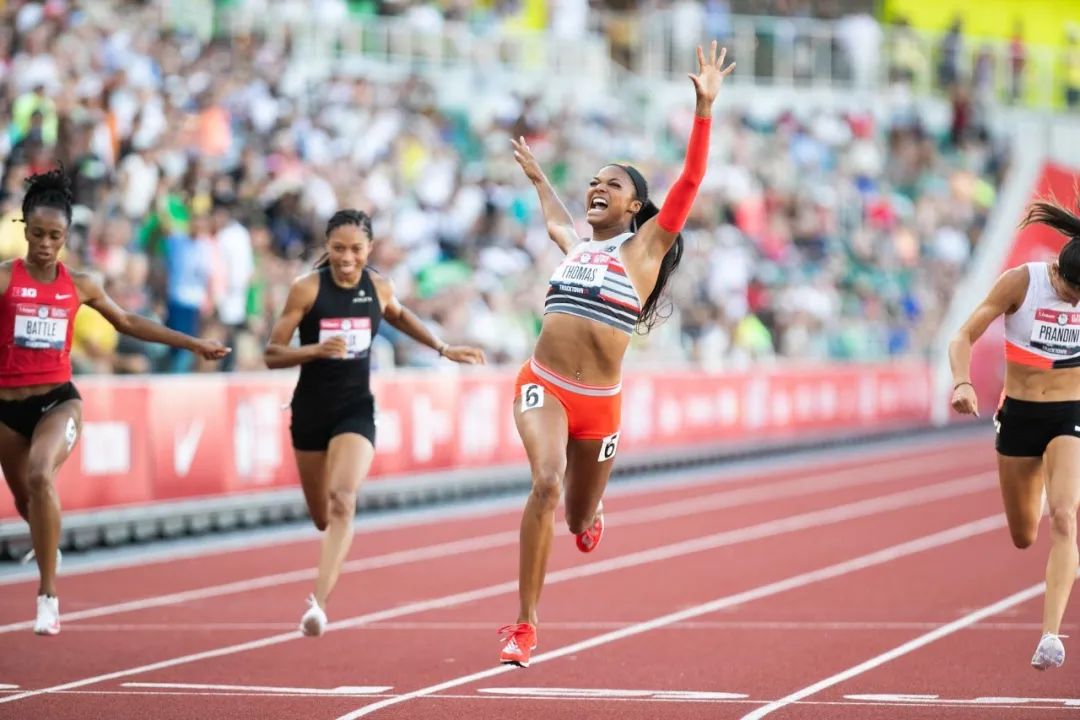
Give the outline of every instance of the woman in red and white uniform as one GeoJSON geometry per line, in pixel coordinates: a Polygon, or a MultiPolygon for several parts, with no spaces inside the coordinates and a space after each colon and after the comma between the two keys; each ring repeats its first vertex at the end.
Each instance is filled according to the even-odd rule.
{"type": "Polygon", "coordinates": [[[527,667],[536,644],[537,609],[554,530],[554,513],[565,486],[566,520],[581,552],[595,551],[604,528],[601,500],[618,446],[621,412],[621,365],[635,327],[652,328],[661,295],[682,254],[681,232],[705,172],[714,99],[734,64],[724,67],[725,49],[717,56],[717,43],[712,43],[708,60],[698,47],[699,74],[690,76],[697,94],[696,114],[683,170],[659,210],[650,200],[646,181],[638,171],[626,165],[606,165],[594,177],[586,196],[587,220],[593,231],[591,241],[579,240],[572,220],[523,140],[514,142],[515,158],[538,192],[549,235],[567,256],[551,278],[542,328],[532,357],[522,368],[517,379],[514,417],[531,465],[532,487],[522,518],[519,569],[519,611],[517,622],[502,628],[503,641],[499,662],[527,667]]]}
{"type": "Polygon", "coordinates": [[[978,415],[976,395],[970,380],[971,347],[998,316],[1005,315],[1006,345],[1006,370],[1004,394],[995,418],[999,480],[1012,541],[1021,550],[1034,544],[1043,509],[1043,493],[1049,506],[1051,547],[1047,568],[1042,636],[1031,662],[1038,671],[1061,666],[1066,653],[1058,633],[1078,568],[1077,511],[1080,501],[1080,282],[1080,218],[1055,204],[1037,201],[1031,208],[1023,225],[1039,223],[1053,228],[1069,238],[1054,263],[1032,262],[1006,271],[952,340],[949,350],[954,385],[951,405],[958,413],[978,415]]]}
{"type": "Polygon", "coordinates": [[[104,292],[100,284],[85,273],[67,269],[58,259],[67,239],[73,206],[68,178],[60,169],[30,177],[22,206],[28,248],[26,258],[0,263],[0,464],[20,515],[28,522],[40,577],[34,633],[55,636],[60,628],[55,582],[61,514],[54,478],[80,436],[82,401],[71,380],[70,352],[75,315],[83,302],[97,310],[120,332],[147,341],[163,343],[195,352],[210,360],[224,357],[228,350],[217,342],[189,337],[119,308],[104,292]]]}

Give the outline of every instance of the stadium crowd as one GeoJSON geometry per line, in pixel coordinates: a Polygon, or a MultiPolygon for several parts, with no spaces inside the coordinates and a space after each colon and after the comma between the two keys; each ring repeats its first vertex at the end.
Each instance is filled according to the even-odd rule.
{"type": "MultiPolygon", "coordinates": [[[[612,104],[609,112],[494,90],[468,108],[443,105],[429,80],[336,76],[298,97],[283,82],[290,56],[286,43],[250,35],[208,43],[191,34],[161,32],[146,18],[161,11],[153,2],[80,4],[50,0],[5,3],[0,38],[0,90],[6,131],[0,138],[0,260],[19,256],[26,250],[19,218],[23,178],[61,161],[70,173],[78,207],[65,262],[101,274],[111,295],[129,309],[162,319],[175,328],[227,340],[236,348],[225,370],[258,370],[270,319],[281,308],[291,280],[318,254],[326,219],[339,207],[358,207],[374,214],[377,246],[370,263],[394,280],[398,294],[450,341],[480,344],[494,362],[518,362],[529,354],[539,325],[548,275],[559,259],[544,232],[534,194],[512,161],[508,138],[524,135],[577,218],[588,179],[606,161],[637,163],[660,196],[677,171],[693,105],[673,108],[659,132],[612,104]]],[[[724,369],[780,358],[868,360],[926,352],[952,287],[972,252],[1006,169],[1007,150],[981,126],[978,105],[956,98],[951,125],[938,129],[909,102],[854,113],[804,108],[767,115],[741,106],[736,96],[715,122],[713,156],[687,235],[687,255],[674,279],[669,318],[648,336],[636,338],[630,363],[690,361],[724,369]]],[[[80,372],[214,371],[184,353],[173,354],[117,335],[97,313],[85,307],[76,319],[75,363],[80,372]]],[[[374,352],[381,367],[437,363],[435,355],[400,341],[386,324],[374,352]]]]}

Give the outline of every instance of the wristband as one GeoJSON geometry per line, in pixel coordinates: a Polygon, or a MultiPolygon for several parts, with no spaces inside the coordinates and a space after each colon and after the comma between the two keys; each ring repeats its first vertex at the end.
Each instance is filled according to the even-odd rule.
{"type": "Polygon", "coordinates": [[[956,383],[953,388],[954,393],[960,386],[964,385],[968,385],[972,387],[973,390],[974,388],[973,384],[969,381],[961,381],[963,382],[956,383]]]}

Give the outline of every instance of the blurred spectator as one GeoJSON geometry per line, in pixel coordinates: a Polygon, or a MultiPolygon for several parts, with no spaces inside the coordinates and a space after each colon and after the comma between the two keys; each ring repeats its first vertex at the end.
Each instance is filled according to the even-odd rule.
{"type": "MultiPolygon", "coordinates": [[[[204,239],[209,227],[209,220],[204,216],[198,216],[192,223],[191,231],[180,223],[169,227],[164,242],[165,263],[167,274],[167,303],[166,324],[169,328],[191,335],[198,335],[200,331],[200,317],[209,300],[211,261],[204,239]]],[[[192,354],[173,349],[169,367],[170,372],[185,372],[191,369],[192,354]]]]}
{"type": "Polygon", "coordinates": [[[1065,81],[1064,85],[1065,103],[1071,109],[1080,106],[1080,29],[1075,25],[1070,25],[1067,30],[1067,45],[1062,59],[1065,81]]]}
{"type": "Polygon", "coordinates": [[[940,90],[947,92],[959,81],[961,70],[960,66],[963,49],[962,20],[958,15],[954,20],[950,28],[944,36],[939,47],[938,70],[938,85],[940,90]]]}
{"type": "Polygon", "coordinates": [[[1013,35],[1009,44],[1009,55],[1010,81],[1008,91],[1008,101],[1015,104],[1022,101],[1025,87],[1024,80],[1027,62],[1027,52],[1023,38],[1023,23],[1018,18],[1015,22],[1013,35]]]}
{"type": "MultiPolygon", "coordinates": [[[[213,216],[213,230],[215,234],[216,247],[223,276],[223,286],[216,300],[217,317],[226,330],[228,344],[234,343],[238,333],[246,329],[248,297],[254,273],[254,259],[250,232],[234,217],[235,208],[232,200],[223,198],[215,201],[213,216]]],[[[225,370],[232,369],[236,358],[231,355],[225,358],[225,370]]]]}
{"type": "Polygon", "coordinates": [[[909,25],[906,19],[899,18],[892,28],[889,54],[890,66],[889,74],[892,82],[910,85],[915,82],[916,78],[921,77],[927,65],[927,59],[922,40],[909,25]]]}
{"type": "Polygon", "coordinates": [[[11,111],[11,139],[14,144],[24,141],[43,144],[50,147],[56,145],[58,129],[58,116],[54,100],[46,94],[45,84],[38,84],[30,91],[19,96],[15,101],[11,111]]]}

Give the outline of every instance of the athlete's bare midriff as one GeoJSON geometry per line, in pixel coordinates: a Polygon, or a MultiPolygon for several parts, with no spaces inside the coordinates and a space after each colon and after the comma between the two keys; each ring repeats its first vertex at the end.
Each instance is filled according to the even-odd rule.
{"type": "Polygon", "coordinates": [[[616,329],[595,321],[560,313],[549,313],[544,316],[542,329],[533,353],[537,361],[563,377],[588,385],[603,386],[615,385],[621,381],[622,363],[631,337],[616,329]]]}
{"type": "Polygon", "coordinates": [[[1012,399],[1036,402],[1051,402],[1080,400],[1080,367],[1072,368],[1043,369],[1012,362],[1007,362],[1004,393],[1012,399]]]}
{"type": "Polygon", "coordinates": [[[51,383],[53,384],[34,385],[19,387],[4,387],[0,388],[0,401],[20,401],[32,397],[43,395],[63,385],[65,383],[51,383]]]}

